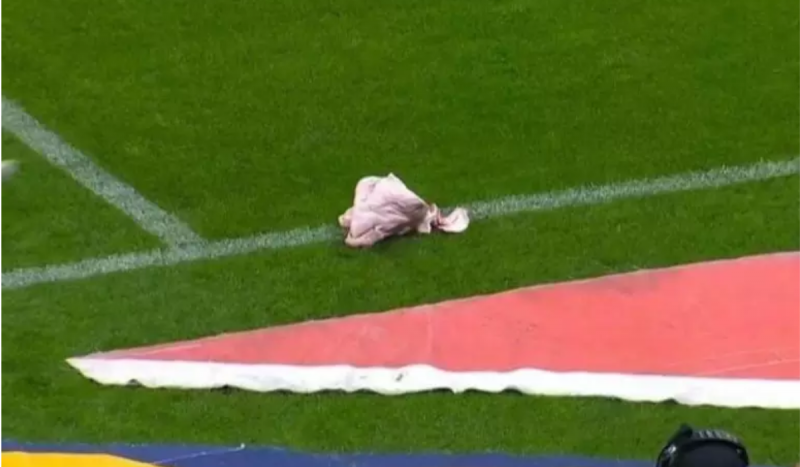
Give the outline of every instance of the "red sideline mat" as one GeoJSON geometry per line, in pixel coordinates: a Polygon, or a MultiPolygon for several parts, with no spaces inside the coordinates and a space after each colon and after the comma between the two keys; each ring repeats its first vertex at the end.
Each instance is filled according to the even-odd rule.
{"type": "Polygon", "coordinates": [[[89,378],[106,385],[138,383],[148,387],[209,388],[228,386],[257,391],[315,392],[323,390],[372,391],[384,394],[399,394],[436,389],[489,391],[517,390],[528,394],[613,397],[636,401],[666,401],[736,407],[800,408],[800,253],[789,252],[637,272],[572,282],[537,286],[381,313],[288,325],[171,344],[102,353],[72,359],[68,362],[89,378]]]}

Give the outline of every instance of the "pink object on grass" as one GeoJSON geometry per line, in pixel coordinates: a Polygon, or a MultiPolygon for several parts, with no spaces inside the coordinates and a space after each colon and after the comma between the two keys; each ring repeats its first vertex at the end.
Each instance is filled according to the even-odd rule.
{"type": "Polygon", "coordinates": [[[362,178],[356,185],[353,206],[339,217],[339,224],[347,232],[345,243],[352,247],[369,247],[391,236],[398,236],[413,232],[428,234],[435,230],[452,233],[459,233],[465,231],[469,224],[468,212],[463,208],[457,208],[445,217],[435,204],[429,204],[409,189],[398,177],[391,173],[385,177],[370,176],[362,178]]]}

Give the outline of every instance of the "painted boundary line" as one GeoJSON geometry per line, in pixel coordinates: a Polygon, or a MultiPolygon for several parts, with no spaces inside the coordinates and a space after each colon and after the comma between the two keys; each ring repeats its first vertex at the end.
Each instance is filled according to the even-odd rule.
{"type": "MultiPolygon", "coordinates": [[[[486,219],[528,212],[544,211],[567,207],[601,204],[621,199],[638,198],[685,191],[715,188],[800,174],[800,157],[789,160],[777,161],[763,161],[745,166],[723,167],[706,171],[692,172],[650,179],[637,180],[598,186],[593,185],[561,191],[548,192],[539,194],[506,197],[467,205],[474,219],[486,219]]],[[[282,232],[261,234],[254,236],[177,246],[167,249],[108,256],[59,265],[19,269],[2,274],[2,289],[17,289],[37,284],[75,280],[150,267],[175,265],[188,262],[240,255],[262,250],[280,249],[331,241],[339,237],[341,232],[331,224],[314,228],[306,227],[282,232]]]]}
{"type": "Polygon", "coordinates": [[[200,243],[204,240],[184,223],[145,198],[132,187],[124,183],[97,165],[87,156],[65,142],[57,135],[44,127],[17,104],[2,96],[2,128],[8,130],[29,147],[43,156],[52,164],[61,168],[80,184],[133,219],[140,228],[154,235],[167,245],[172,246],[190,243],[200,243]]]}

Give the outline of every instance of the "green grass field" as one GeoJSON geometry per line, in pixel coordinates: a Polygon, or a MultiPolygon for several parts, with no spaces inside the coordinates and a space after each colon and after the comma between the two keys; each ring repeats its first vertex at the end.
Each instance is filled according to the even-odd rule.
{"type": "MultiPolygon", "coordinates": [[[[108,2],[31,0],[3,5],[3,93],[110,172],[211,240],[334,222],[351,200],[353,186],[360,176],[395,172],[422,195],[444,205],[769,160],[788,160],[800,155],[798,3],[785,1],[519,0],[452,1],[280,0],[266,1],[113,0],[108,2]]],[[[741,410],[531,396],[434,393],[410,396],[257,394],[234,391],[177,391],[98,387],[67,366],[66,357],[315,318],[381,310],[533,284],[743,255],[799,249],[800,180],[794,176],[718,189],[687,192],[475,222],[464,236],[413,238],[358,252],[333,242],[3,291],[3,437],[33,441],[250,443],[336,451],[504,451],[524,453],[566,453],[650,459],[679,421],[726,428],[744,437],[756,463],[779,465],[798,461],[800,424],[797,411],[741,410]]],[[[3,159],[20,159],[21,171],[2,188],[2,272],[155,248],[159,241],[4,131],[3,159]]]]}

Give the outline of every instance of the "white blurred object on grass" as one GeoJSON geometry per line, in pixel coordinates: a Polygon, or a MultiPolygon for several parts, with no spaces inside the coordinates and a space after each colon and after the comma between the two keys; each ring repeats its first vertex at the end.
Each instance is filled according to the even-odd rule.
{"type": "Polygon", "coordinates": [[[2,163],[2,179],[5,180],[9,179],[18,169],[19,165],[17,161],[13,160],[3,160],[2,163]]]}

